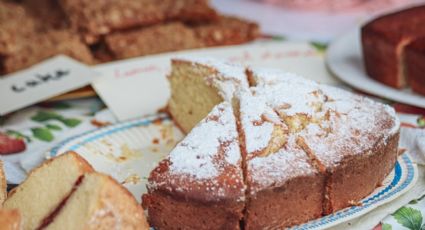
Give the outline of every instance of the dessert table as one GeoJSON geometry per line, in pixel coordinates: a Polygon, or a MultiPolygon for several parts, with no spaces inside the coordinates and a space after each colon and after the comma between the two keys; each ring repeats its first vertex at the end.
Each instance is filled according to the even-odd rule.
{"type": "MultiPolygon", "coordinates": [[[[7,179],[10,187],[20,183],[26,176],[28,171],[43,161],[47,151],[61,142],[71,137],[119,122],[112,111],[105,105],[99,97],[87,98],[45,102],[26,108],[4,117],[0,117],[0,137],[5,134],[25,139],[25,150],[19,153],[0,157],[4,162],[7,179]]],[[[347,27],[359,26],[361,22],[385,10],[389,10],[425,1],[376,1],[364,9],[358,8],[331,10],[319,13],[310,11],[284,9],[271,5],[264,5],[258,1],[227,0],[215,0],[211,3],[222,12],[233,14],[256,20],[263,29],[264,38],[261,42],[288,42],[292,40],[301,40],[315,48],[324,65],[326,49],[329,42],[339,35],[347,31],[347,27]],[[298,18],[298,22],[292,23],[298,18]],[[342,14],[345,9],[346,14],[342,14]],[[389,2],[393,4],[385,4],[389,2]]],[[[334,229],[369,229],[375,226],[375,229],[425,229],[425,108],[411,106],[386,99],[367,95],[375,99],[389,104],[395,108],[401,120],[401,148],[407,149],[418,166],[419,176],[417,183],[410,191],[391,202],[365,215],[348,222],[338,225],[334,229]]],[[[334,84],[350,90],[350,87],[342,83],[329,73],[329,77],[334,79],[334,84]]],[[[359,91],[355,92],[365,94],[359,91]]]]}

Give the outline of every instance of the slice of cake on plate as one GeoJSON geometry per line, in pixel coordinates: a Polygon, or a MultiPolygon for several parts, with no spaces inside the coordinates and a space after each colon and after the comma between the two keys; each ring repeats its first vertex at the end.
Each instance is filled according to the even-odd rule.
{"type": "Polygon", "coordinates": [[[23,229],[36,229],[41,226],[47,217],[52,214],[59,204],[69,195],[84,173],[91,172],[94,170],[89,163],[77,154],[73,152],[69,152],[47,161],[30,172],[27,179],[9,193],[8,197],[4,204],[4,209],[18,209],[21,213],[24,225],[23,229]]]}
{"type": "Polygon", "coordinates": [[[269,82],[273,75],[269,71],[258,70],[253,72],[259,84],[255,93],[268,97],[267,102],[274,109],[289,128],[289,132],[295,137],[297,145],[307,153],[317,169],[325,176],[326,184],[324,206],[324,214],[328,214],[352,205],[366,196],[377,187],[392,169],[397,159],[399,132],[399,122],[393,109],[387,106],[337,88],[320,84],[292,75],[283,75],[272,84],[263,84],[269,82]],[[378,165],[380,170],[375,170],[378,165]]]}
{"type": "Polygon", "coordinates": [[[2,206],[7,197],[7,183],[4,171],[3,165],[3,161],[0,160],[0,207],[2,206]]]}
{"type": "Polygon", "coordinates": [[[30,172],[26,180],[11,192],[5,202],[3,208],[7,210],[16,210],[20,212],[24,229],[109,229],[114,226],[120,229],[149,229],[142,209],[133,196],[120,184],[108,176],[99,173],[95,173],[91,165],[75,152],[68,152],[47,161],[30,172]]]}
{"type": "Polygon", "coordinates": [[[280,120],[279,116],[266,103],[266,98],[262,96],[255,96],[248,92],[240,92],[237,97],[240,123],[240,133],[245,162],[245,182],[248,187],[245,217],[244,221],[245,229],[279,229],[303,223],[309,220],[322,216],[322,206],[324,195],[324,177],[312,164],[306,153],[296,145],[294,136],[290,134],[288,126],[280,120]]]}
{"type": "Polygon", "coordinates": [[[143,196],[143,205],[148,210],[150,224],[158,229],[238,229],[243,216],[243,211],[245,204],[245,188],[242,169],[242,159],[240,151],[236,121],[232,107],[229,102],[223,102],[215,107],[172,151],[167,159],[163,161],[151,172],[148,185],[148,194],[143,196]]]}
{"type": "Polygon", "coordinates": [[[86,173],[77,188],[66,201],[63,207],[58,210],[53,219],[44,229],[59,229],[63,230],[86,229],[138,229],[145,230],[150,229],[144,216],[143,210],[129,191],[111,177],[100,173],[86,173]]]}

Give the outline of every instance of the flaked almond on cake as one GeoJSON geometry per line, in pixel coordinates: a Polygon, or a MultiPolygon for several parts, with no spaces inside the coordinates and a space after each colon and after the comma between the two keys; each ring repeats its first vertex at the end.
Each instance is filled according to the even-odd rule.
{"type": "Polygon", "coordinates": [[[207,58],[180,57],[172,60],[172,69],[169,77],[171,92],[168,110],[173,120],[187,135],[164,160],[151,173],[148,184],[148,194],[143,195],[143,206],[147,209],[150,223],[155,229],[280,229],[304,223],[353,205],[372,192],[392,170],[397,159],[399,132],[399,121],[392,108],[346,91],[314,82],[295,75],[276,70],[244,67],[207,58]]]}

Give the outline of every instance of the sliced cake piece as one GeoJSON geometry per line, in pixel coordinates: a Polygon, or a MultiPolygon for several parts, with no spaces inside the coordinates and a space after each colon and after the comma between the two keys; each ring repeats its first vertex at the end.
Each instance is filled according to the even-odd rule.
{"type": "Polygon", "coordinates": [[[73,193],[66,201],[63,207],[61,207],[53,218],[51,223],[47,225],[44,229],[72,230],[77,229],[133,229],[148,230],[149,228],[142,209],[130,192],[120,184],[109,176],[98,173],[89,173],[84,175],[81,182],[73,193]]]}
{"type": "Polygon", "coordinates": [[[254,71],[254,79],[258,85],[255,90],[257,94],[267,97],[267,102],[279,115],[288,127],[291,134],[296,137],[296,142],[308,155],[313,164],[326,178],[326,188],[324,206],[324,214],[328,214],[354,204],[369,194],[377,187],[393,168],[397,157],[399,132],[399,122],[392,108],[334,87],[322,85],[299,77],[281,74],[281,77],[274,77],[269,73],[262,71],[254,71]],[[267,82],[274,82],[268,85],[267,82]]]}
{"type": "Polygon", "coordinates": [[[0,207],[2,206],[7,197],[7,183],[3,167],[3,161],[0,160],[0,207]]]}
{"type": "Polygon", "coordinates": [[[357,204],[363,198],[372,192],[392,170],[397,159],[399,132],[399,122],[393,109],[389,107],[362,97],[353,95],[344,91],[329,87],[322,89],[329,99],[323,106],[324,115],[318,123],[310,123],[299,135],[297,142],[317,162],[320,169],[326,176],[326,200],[324,204],[324,213],[329,214],[343,208],[357,204]]]}
{"type": "Polygon", "coordinates": [[[192,26],[193,29],[197,37],[207,46],[215,46],[232,45],[244,43],[251,41],[259,37],[260,34],[258,25],[252,22],[241,19],[235,17],[225,16],[220,16],[217,21],[212,22],[208,23],[202,23],[192,26]]]}
{"type": "Polygon", "coordinates": [[[239,105],[240,129],[242,148],[245,159],[245,180],[248,187],[246,209],[244,221],[246,229],[281,229],[308,221],[320,217],[322,213],[322,206],[324,195],[324,176],[313,167],[306,153],[296,145],[294,136],[290,134],[287,126],[281,122],[278,116],[271,108],[266,105],[266,98],[261,96],[252,96],[248,93],[240,92],[238,96],[239,105]]]}
{"type": "Polygon", "coordinates": [[[245,68],[239,66],[221,62],[210,58],[177,58],[172,60],[172,70],[169,79],[171,90],[171,97],[169,101],[168,108],[169,112],[173,118],[174,122],[186,133],[187,133],[210,112],[213,107],[223,101],[230,101],[235,91],[238,87],[248,87],[248,82],[245,73],[245,68]]]}
{"type": "Polygon", "coordinates": [[[215,107],[171,152],[168,158],[160,163],[150,174],[148,186],[148,194],[143,196],[143,205],[148,211],[150,223],[155,229],[239,229],[239,223],[242,219],[245,202],[245,188],[242,169],[242,160],[239,145],[236,121],[231,104],[227,102],[223,102],[215,107]]]}
{"type": "Polygon", "coordinates": [[[126,31],[116,32],[105,36],[105,41],[106,45],[115,58],[121,59],[152,54],[195,48],[199,48],[203,46],[201,40],[196,37],[195,32],[180,22],[170,22],[172,23],[161,24],[148,27],[143,27],[139,29],[135,29],[130,31],[126,31]]]}
{"type": "Polygon", "coordinates": [[[8,73],[27,68],[45,59],[61,54],[65,55],[87,64],[94,64],[95,61],[89,49],[72,30],[56,30],[43,33],[35,34],[25,39],[20,39],[18,44],[14,53],[4,57],[2,61],[2,70],[4,73],[8,73]]]}
{"type": "Polygon", "coordinates": [[[425,34],[424,37],[416,40],[407,46],[405,50],[405,71],[407,78],[408,83],[414,92],[421,93],[419,94],[425,95],[425,34]]]}
{"type": "Polygon", "coordinates": [[[23,228],[22,219],[20,214],[18,210],[16,209],[12,210],[8,210],[0,209],[0,225],[2,230],[22,230],[23,228]]]}
{"type": "Polygon", "coordinates": [[[89,163],[77,154],[78,153],[70,152],[48,160],[40,166],[31,171],[26,180],[9,193],[8,197],[4,204],[4,209],[18,209],[22,216],[24,229],[36,229],[42,225],[46,218],[50,216],[61,202],[72,192],[74,186],[79,180],[82,175],[87,172],[92,172],[93,170],[89,163]]]}
{"type": "Polygon", "coordinates": [[[163,0],[159,1],[145,0],[140,0],[136,1],[130,0],[111,1],[75,0],[60,0],[59,2],[71,21],[72,26],[80,31],[93,35],[98,35],[107,34],[113,31],[127,29],[138,26],[144,26],[156,24],[172,20],[195,21],[205,21],[214,20],[217,15],[214,9],[210,7],[207,0],[163,0]]]}

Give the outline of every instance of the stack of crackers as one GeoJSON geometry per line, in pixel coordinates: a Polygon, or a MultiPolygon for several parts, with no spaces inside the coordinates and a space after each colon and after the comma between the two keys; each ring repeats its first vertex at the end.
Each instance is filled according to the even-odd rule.
{"type": "Polygon", "coordinates": [[[58,54],[64,54],[88,64],[94,64],[133,57],[172,51],[205,47],[238,44],[250,41],[259,36],[258,26],[254,23],[233,17],[220,15],[209,5],[208,0],[18,0],[0,0],[0,75],[9,73],[26,68],[43,60],[58,54]]]}

